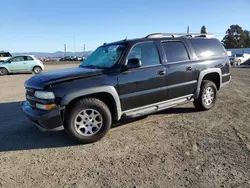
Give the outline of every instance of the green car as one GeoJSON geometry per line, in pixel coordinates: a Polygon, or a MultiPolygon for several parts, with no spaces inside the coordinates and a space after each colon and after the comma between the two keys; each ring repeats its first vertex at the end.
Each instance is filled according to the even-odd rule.
{"type": "Polygon", "coordinates": [[[35,57],[30,55],[26,55],[24,56],[17,56],[9,58],[2,62],[0,62],[0,76],[6,75],[10,73],[30,73],[34,72],[36,74],[40,73],[44,68],[44,66],[42,62],[35,57]]]}

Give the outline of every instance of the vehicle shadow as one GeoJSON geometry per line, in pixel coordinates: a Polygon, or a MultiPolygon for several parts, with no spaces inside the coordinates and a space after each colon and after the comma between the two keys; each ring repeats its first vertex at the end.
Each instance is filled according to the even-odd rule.
{"type": "MultiPolygon", "coordinates": [[[[21,100],[20,102],[0,103],[0,152],[35,149],[52,148],[60,147],[64,147],[76,145],[76,143],[69,138],[64,131],[56,132],[42,132],[30,123],[23,114],[20,106],[21,100]]],[[[175,108],[162,111],[156,114],[171,114],[190,113],[194,113],[196,110],[193,108],[185,108],[175,108]]],[[[119,127],[126,124],[141,120],[146,117],[142,117],[133,119],[120,122],[111,127],[114,128],[119,127]]]]}

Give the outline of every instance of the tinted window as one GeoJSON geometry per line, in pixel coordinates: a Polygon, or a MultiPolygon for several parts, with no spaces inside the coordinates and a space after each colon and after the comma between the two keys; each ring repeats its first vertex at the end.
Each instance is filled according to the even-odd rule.
{"type": "Polygon", "coordinates": [[[17,56],[19,57],[15,57],[9,60],[12,62],[15,62],[24,61],[24,57],[22,56],[17,56]]]}
{"type": "Polygon", "coordinates": [[[147,66],[156,65],[160,64],[159,55],[156,47],[154,43],[152,42],[143,42],[145,43],[140,43],[135,45],[130,52],[128,56],[128,59],[137,58],[141,60],[142,64],[142,66],[147,66]]]}
{"type": "Polygon", "coordinates": [[[164,48],[165,53],[166,53],[168,63],[169,62],[176,62],[189,60],[189,57],[186,49],[183,43],[176,41],[172,41],[170,42],[166,42],[162,44],[164,48]]]}
{"type": "Polygon", "coordinates": [[[11,54],[7,52],[3,52],[5,53],[1,52],[0,55],[0,57],[11,57],[11,54]]]}
{"type": "Polygon", "coordinates": [[[212,57],[219,56],[223,56],[227,55],[225,50],[221,43],[216,39],[189,39],[189,40],[193,47],[197,56],[197,57],[202,58],[212,57]]]}
{"type": "Polygon", "coordinates": [[[33,61],[34,59],[32,57],[28,56],[24,56],[24,60],[27,61],[33,61]]]}
{"type": "Polygon", "coordinates": [[[243,57],[243,54],[236,54],[236,57],[243,57]]]}

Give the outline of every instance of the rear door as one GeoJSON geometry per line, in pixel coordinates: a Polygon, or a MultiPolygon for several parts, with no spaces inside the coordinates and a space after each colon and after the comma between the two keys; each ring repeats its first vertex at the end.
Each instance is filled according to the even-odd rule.
{"type": "Polygon", "coordinates": [[[137,58],[141,60],[142,66],[138,68],[133,69],[123,72],[118,76],[120,101],[121,100],[122,111],[124,111],[152,104],[163,101],[167,99],[167,95],[165,87],[166,85],[166,67],[162,65],[160,55],[159,57],[158,49],[155,43],[151,41],[146,42],[141,42],[134,45],[130,51],[128,55],[127,59],[137,58]]]}
{"type": "Polygon", "coordinates": [[[194,64],[191,60],[190,54],[184,40],[180,39],[169,39],[171,40],[162,41],[161,44],[166,56],[166,60],[167,74],[166,78],[167,92],[168,100],[172,99],[186,96],[195,93],[197,87],[198,73],[195,69],[194,64]]]}

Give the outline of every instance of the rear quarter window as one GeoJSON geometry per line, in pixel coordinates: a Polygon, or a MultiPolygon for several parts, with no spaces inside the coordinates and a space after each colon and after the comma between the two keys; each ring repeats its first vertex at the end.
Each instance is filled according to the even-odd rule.
{"type": "Polygon", "coordinates": [[[219,40],[215,39],[189,39],[189,41],[193,47],[196,54],[198,58],[202,59],[211,57],[226,56],[227,54],[224,47],[223,46],[220,42],[219,40]]]}
{"type": "Polygon", "coordinates": [[[26,61],[33,61],[34,59],[33,58],[29,56],[25,56],[24,59],[26,61]]]}

